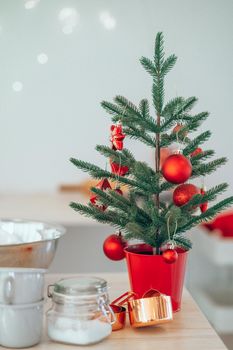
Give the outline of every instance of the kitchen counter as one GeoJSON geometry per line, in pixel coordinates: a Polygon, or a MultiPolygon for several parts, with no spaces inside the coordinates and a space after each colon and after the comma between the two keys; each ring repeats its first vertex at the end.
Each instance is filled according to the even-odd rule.
{"type": "Polygon", "coordinates": [[[64,225],[67,227],[71,226],[76,227],[78,226],[83,227],[95,227],[100,224],[81,215],[69,207],[69,202],[80,202],[84,204],[88,203],[88,197],[85,197],[78,193],[63,193],[58,192],[54,193],[45,193],[23,194],[0,194],[0,206],[1,218],[16,218],[48,222],[54,222],[58,224],[64,225]]]}
{"type": "MultiPolygon", "coordinates": [[[[100,343],[90,346],[80,347],[56,343],[51,341],[47,337],[45,329],[42,342],[32,349],[38,350],[71,350],[77,348],[88,350],[140,350],[154,349],[163,350],[172,350],[176,349],[183,350],[226,350],[225,346],[214,330],[208,322],[186,289],[184,290],[183,299],[182,310],[174,315],[174,320],[170,323],[155,327],[136,329],[131,328],[128,323],[124,330],[114,332],[106,339],[100,343]]],[[[110,298],[113,299],[129,289],[127,274],[121,273],[98,273],[98,276],[104,278],[108,281],[110,298]]],[[[75,275],[58,274],[48,275],[46,277],[46,290],[48,284],[52,284],[59,279],[75,275]]],[[[47,297],[45,309],[49,308],[51,302],[47,297]]]]}

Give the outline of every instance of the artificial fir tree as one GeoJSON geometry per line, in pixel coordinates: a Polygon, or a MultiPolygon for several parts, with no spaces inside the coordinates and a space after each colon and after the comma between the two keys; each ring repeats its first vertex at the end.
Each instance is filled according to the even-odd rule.
{"type": "Polygon", "coordinates": [[[190,183],[198,177],[203,177],[213,172],[227,162],[225,157],[209,161],[207,160],[215,154],[213,150],[203,150],[199,147],[212,136],[209,130],[191,139],[190,136],[208,116],[208,111],[192,115],[191,110],[197,101],[197,97],[184,98],[178,96],[165,104],[164,80],[167,74],[173,67],[177,59],[174,54],[165,59],[162,33],[158,33],[155,42],[155,48],[153,61],[143,56],[140,61],[142,65],[152,78],[152,99],[155,112],[151,114],[148,99],[142,99],[138,107],[122,96],[116,96],[113,103],[103,101],[102,106],[112,117],[114,123],[122,122],[123,131],[115,132],[122,125],[118,124],[112,126],[112,147],[99,145],[95,148],[111,162],[112,173],[90,163],[71,158],[73,164],[97,179],[110,180],[122,185],[127,185],[129,189],[127,196],[123,196],[119,191],[109,188],[96,187],[91,189],[101,206],[92,201],[87,206],[79,203],[70,203],[71,207],[77,211],[100,222],[110,224],[123,232],[126,240],[133,239],[138,239],[153,247],[154,254],[160,254],[165,246],[180,247],[186,250],[191,249],[191,241],[185,236],[185,232],[204,221],[208,221],[221,211],[233,203],[233,196],[225,199],[207,208],[207,203],[215,200],[217,196],[227,188],[227,184],[223,183],[205,191],[190,183]],[[145,162],[137,161],[131,152],[123,147],[124,135],[142,142],[155,150],[155,169],[149,167],[145,162]],[[162,168],[160,166],[160,160],[161,148],[170,147],[175,141],[181,144],[182,154],[175,154],[167,158],[162,168]],[[173,194],[173,201],[166,203],[162,197],[162,192],[175,190],[173,194]],[[189,183],[183,184],[187,179],[189,183]],[[201,211],[196,210],[201,207],[201,211]]]}

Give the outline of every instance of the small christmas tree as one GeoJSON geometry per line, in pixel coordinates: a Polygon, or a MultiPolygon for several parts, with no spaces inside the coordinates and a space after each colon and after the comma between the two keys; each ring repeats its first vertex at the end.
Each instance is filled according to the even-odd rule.
{"type": "Polygon", "coordinates": [[[226,190],[227,184],[223,183],[205,191],[190,183],[183,183],[188,180],[192,181],[198,177],[203,177],[213,172],[220,166],[226,163],[226,157],[207,161],[215,152],[211,150],[203,150],[199,147],[212,136],[209,130],[191,139],[190,134],[195,131],[208,116],[209,112],[202,112],[194,115],[190,112],[197,101],[197,97],[184,98],[178,96],[165,104],[164,79],[175,64],[177,57],[172,55],[165,59],[162,33],[158,33],[155,42],[154,61],[144,57],[140,60],[142,65],[151,76],[153,81],[152,90],[152,96],[156,117],[151,116],[148,99],[142,99],[138,107],[122,96],[116,96],[113,103],[102,101],[102,107],[111,115],[114,123],[122,123],[123,133],[120,124],[113,125],[111,129],[112,133],[112,147],[98,145],[96,148],[101,154],[110,159],[112,171],[103,170],[96,165],[72,158],[71,162],[76,166],[97,179],[103,179],[102,183],[108,179],[122,185],[127,185],[129,189],[127,196],[123,196],[120,190],[111,189],[109,185],[96,187],[91,189],[94,195],[89,205],[83,205],[79,203],[71,203],[70,206],[77,211],[100,222],[110,224],[125,233],[125,239],[138,239],[153,247],[154,254],[161,254],[162,248],[169,245],[187,250],[191,248],[191,242],[184,234],[194,226],[211,219],[218,213],[233,203],[233,197],[229,197],[207,208],[207,203],[215,200],[218,194],[226,190]],[[142,142],[155,150],[155,169],[148,166],[145,162],[137,161],[131,152],[123,147],[123,140],[125,135],[142,142]],[[177,152],[166,159],[161,169],[161,150],[170,146],[175,142],[181,143],[182,152],[177,152]],[[164,200],[162,192],[174,190],[173,199],[169,204],[164,200]]]}

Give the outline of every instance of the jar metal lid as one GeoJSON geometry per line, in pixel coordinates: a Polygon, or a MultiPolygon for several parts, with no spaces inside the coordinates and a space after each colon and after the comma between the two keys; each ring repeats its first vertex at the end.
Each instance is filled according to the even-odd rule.
{"type": "Polygon", "coordinates": [[[104,279],[96,277],[84,276],[80,276],[82,277],[78,277],[63,279],[59,280],[58,282],[54,284],[54,293],[62,294],[68,296],[83,296],[101,294],[106,291],[107,283],[104,279]]]}

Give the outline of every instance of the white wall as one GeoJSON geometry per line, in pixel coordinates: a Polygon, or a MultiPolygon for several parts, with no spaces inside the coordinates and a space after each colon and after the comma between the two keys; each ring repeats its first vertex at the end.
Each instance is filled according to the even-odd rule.
{"type": "MultiPolygon", "coordinates": [[[[53,191],[61,182],[73,182],[85,177],[68,162],[70,156],[79,157],[105,166],[105,159],[98,156],[94,148],[97,143],[103,144],[108,142],[110,119],[100,107],[99,102],[103,99],[110,99],[116,94],[122,94],[137,102],[140,98],[150,96],[151,82],[137,60],[143,55],[152,56],[154,38],[157,31],[164,30],[167,53],[177,53],[179,59],[175,69],[170,75],[167,86],[168,98],[177,94],[187,96],[196,95],[201,99],[196,111],[207,110],[211,111],[211,117],[204,127],[211,128],[214,134],[208,145],[216,149],[217,155],[227,155],[230,163],[210,179],[210,183],[226,180],[233,186],[232,126],[233,50],[232,40],[233,28],[232,14],[233,10],[233,0],[93,0],[0,0],[0,141],[0,157],[1,163],[0,192],[9,192],[53,191]],[[71,34],[63,34],[59,13],[63,8],[71,8],[77,10],[77,16],[73,15],[71,21],[75,26],[71,34]],[[45,53],[48,57],[48,62],[42,65],[36,61],[39,53],[45,53]],[[13,91],[12,84],[16,81],[22,82],[24,88],[19,92],[13,91]],[[33,9],[25,9],[31,4],[36,4],[33,9]]],[[[135,142],[126,142],[140,158],[148,160],[152,158],[151,152],[135,142]]],[[[64,31],[71,31],[69,25],[64,31]]]]}

